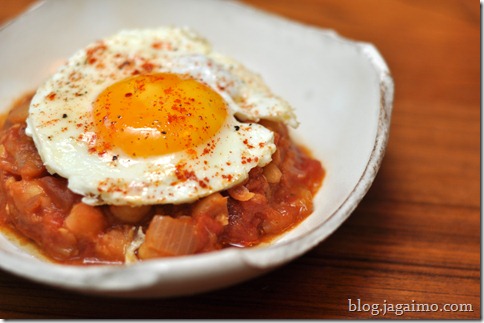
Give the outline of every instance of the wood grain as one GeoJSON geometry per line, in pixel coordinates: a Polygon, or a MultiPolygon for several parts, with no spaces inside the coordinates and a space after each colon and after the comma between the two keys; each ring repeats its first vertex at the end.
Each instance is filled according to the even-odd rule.
{"type": "MultiPolygon", "coordinates": [[[[192,297],[144,300],[112,299],[80,295],[36,284],[0,271],[0,318],[317,318],[480,318],[480,9],[477,1],[445,0],[371,0],[363,1],[341,0],[246,0],[251,5],[304,23],[337,30],[342,36],[374,43],[385,58],[392,72],[396,86],[391,132],[388,149],[380,171],[370,191],[350,218],[331,237],[297,260],[267,275],[233,287],[192,297]],[[349,311],[348,299],[365,303],[409,304],[413,303],[446,304],[471,304],[473,312],[408,312],[400,316],[390,313],[373,316],[369,311],[349,311]]],[[[26,8],[31,1],[1,0],[0,23],[9,20],[26,8]]]]}

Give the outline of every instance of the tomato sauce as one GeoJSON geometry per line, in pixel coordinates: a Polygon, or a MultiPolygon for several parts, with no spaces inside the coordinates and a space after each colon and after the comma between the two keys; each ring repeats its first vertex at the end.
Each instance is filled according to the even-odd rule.
{"type": "Polygon", "coordinates": [[[313,211],[313,198],[321,184],[325,173],[320,162],[312,158],[307,151],[292,142],[285,124],[263,120],[259,122],[274,132],[277,149],[270,164],[252,169],[247,180],[235,187],[207,196],[194,203],[178,205],[159,205],[135,207],[123,206],[91,206],[81,202],[82,197],[67,189],[67,180],[47,172],[31,138],[25,134],[26,120],[31,94],[16,102],[13,108],[5,118],[0,134],[0,226],[32,241],[44,255],[53,261],[68,264],[121,264],[153,258],[187,255],[208,252],[230,247],[250,247],[266,242],[294,227],[313,211]]]}

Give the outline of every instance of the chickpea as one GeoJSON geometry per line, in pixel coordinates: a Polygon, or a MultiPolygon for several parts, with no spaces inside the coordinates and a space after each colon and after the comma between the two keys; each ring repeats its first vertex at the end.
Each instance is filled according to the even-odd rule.
{"type": "Polygon", "coordinates": [[[124,206],[110,205],[109,209],[113,216],[114,216],[121,221],[125,223],[133,224],[138,222],[142,220],[151,210],[151,205],[135,206],[124,206]]]}

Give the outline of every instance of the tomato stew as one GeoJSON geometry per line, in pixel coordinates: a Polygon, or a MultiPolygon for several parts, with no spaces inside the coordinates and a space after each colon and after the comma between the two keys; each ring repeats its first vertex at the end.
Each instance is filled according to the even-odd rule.
{"type": "Polygon", "coordinates": [[[323,181],[324,171],[319,161],[312,159],[306,151],[292,142],[284,124],[267,121],[260,123],[274,131],[277,148],[269,165],[252,169],[247,180],[238,186],[207,196],[194,203],[179,205],[160,205],[135,207],[123,206],[91,206],[81,202],[81,197],[68,189],[66,180],[56,175],[50,175],[45,168],[33,142],[25,133],[25,121],[31,96],[27,96],[16,103],[5,119],[0,135],[0,224],[33,241],[43,254],[54,261],[66,264],[121,264],[146,259],[194,254],[213,251],[228,247],[250,247],[270,240],[298,224],[313,211],[312,199],[323,181]]]}

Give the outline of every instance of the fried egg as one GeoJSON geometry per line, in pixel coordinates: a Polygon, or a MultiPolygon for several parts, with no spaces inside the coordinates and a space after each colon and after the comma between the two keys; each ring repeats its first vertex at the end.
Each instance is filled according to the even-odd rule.
{"type": "Polygon", "coordinates": [[[276,149],[273,132],[257,123],[261,118],[279,121],[295,127],[297,123],[294,113],[288,103],[272,93],[257,74],[251,72],[239,63],[214,51],[206,40],[186,28],[160,28],[154,29],[123,31],[113,36],[96,42],[77,52],[49,79],[39,87],[30,105],[26,133],[31,136],[48,171],[68,179],[68,188],[83,196],[83,202],[93,205],[141,205],[191,202],[215,192],[230,188],[246,179],[251,168],[267,165],[276,149]]]}

